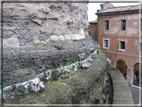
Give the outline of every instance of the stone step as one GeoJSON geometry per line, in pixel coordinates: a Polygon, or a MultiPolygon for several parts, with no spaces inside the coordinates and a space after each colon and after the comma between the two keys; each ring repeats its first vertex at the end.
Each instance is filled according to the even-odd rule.
{"type": "Polygon", "coordinates": [[[116,92],[113,94],[118,93],[122,93],[127,94],[131,94],[130,91],[131,90],[121,90],[120,92],[120,89],[115,89],[114,91],[116,92]]]}
{"type": "Polygon", "coordinates": [[[122,76],[111,76],[112,79],[116,80],[117,79],[121,80],[121,79],[125,80],[126,79],[122,76]]]}
{"type": "Polygon", "coordinates": [[[122,80],[115,80],[112,82],[117,82],[119,84],[124,83],[128,84],[126,80],[124,79],[122,80]]]}
{"type": "Polygon", "coordinates": [[[127,83],[119,82],[113,82],[113,87],[126,87],[127,86],[128,88],[127,83]],[[114,83],[115,83],[115,84],[114,85],[114,83]]]}
{"type": "Polygon", "coordinates": [[[120,71],[114,68],[113,67],[111,71],[111,68],[109,72],[110,74],[112,79],[114,92],[113,99],[113,104],[133,104],[133,101],[131,92],[128,86],[127,82],[120,71]]]}
{"type": "Polygon", "coordinates": [[[125,89],[130,90],[128,86],[127,87],[127,83],[126,86],[122,85],[114,85],[113,83],[113,88],[117,89],[121,89],[121,90],[125,89]]]}
{"type": "Polygon", "coordinates": [[[126,90],[122,93],[131,93],[131,91],[126,87],[124,88],[116,88],[115,87],[114,92],[121,92],[121,90],[126,90]]]}

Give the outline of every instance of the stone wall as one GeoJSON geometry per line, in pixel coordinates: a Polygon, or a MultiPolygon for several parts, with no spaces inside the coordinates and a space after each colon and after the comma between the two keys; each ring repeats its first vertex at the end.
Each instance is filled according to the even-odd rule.
{"type": "Polygon", "coordinates": [[[108,82],[108,69],[109,65],[110,65],[105,56],[100,49],[97,49],[100,47],[95,47],[98,48],[94,51],[95,50],[91,49],[91,53],[86,59],[85,53],[81,54],[78,55],[80,60],[80,61],[69,65],[63,66],[60,68],[52,70],[48,70],[46,71],[47,73],[47,77],[45,77],[45,73],[43,73],[43,77],[48,81],[41,82],[42,73],[35,78],[36,79],[29,80],[25,82],[20,83],[9,86],[3,89],[4,93],[3,97],[5,101],[4,104],[33,104],[85,104],[102,104],[107,103],[106,101],[108,94],[109,83],[108,82]],[[29,95],[32,92],[39,92],[41,93],[36,93],[29,95]],[[77,70],[73,68],[77,65],[77,70]],[[27,97],[24,95],[28,95],[27,97]],[[48,74],[49,72],[51,75],[48,74]]]}
{"type": "Polygon", "coordinates": [[[87,28],[88,30],[87,10],[87,3],[62,3],[57,2],[53,3],[3,3],[3,46],[6,47],[30,46],[49,43],[51,41],[58,41],[77,40],[83,39],[88,35],[87,28]]]}
{"type": "Polygon", "coordinates": [[[29,79],[35,78],[36,75],[45,71],[48,69],[53,69],[58,68],[64,65],[69,62],[71,63],[79,59],[78,55],[84,53],[85,53],[85,57],[84,58],[88,57],[91,53],[91,49],[96,49],[98,45],[95,45],[98,43],[94,43],[91,39],[91,37],[88,37],[85,39],[90,38],[88,41],[72,42],[64,42],[59,44],[58,42],[52,43],[53,44],[48,44],[48,46],[42,46],[36,47],[38,46],[26,48],[7,48],[3,50],[3,83],[7,85],[10,85],[16,83],[25,81],[29,79]]]}

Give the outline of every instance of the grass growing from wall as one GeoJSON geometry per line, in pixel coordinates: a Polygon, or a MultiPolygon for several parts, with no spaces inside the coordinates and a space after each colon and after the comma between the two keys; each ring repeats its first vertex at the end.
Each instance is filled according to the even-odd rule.
{"type": "Polygon", "coordinates": [[[1,86],[0,84],[0,89],[2,89],[6,87],[7,85],[6,84],[2,84],[1,86]]]}

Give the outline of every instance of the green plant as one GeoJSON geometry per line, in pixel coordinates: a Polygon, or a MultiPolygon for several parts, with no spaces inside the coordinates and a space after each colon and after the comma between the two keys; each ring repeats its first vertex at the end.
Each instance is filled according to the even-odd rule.
{"type": "Polygon", "coordinates": [[[71,70],[70,74],[71,76],[74,72],[75,71],[71,70]]]}
{"type": "Polygon", "coordinates": [[[59,79],[58,78],[57,74],[55,77],[55,80],[59,79]]]}
{"type": "Polygon", "coordinates": [[[102,96],[105,96],[105,94],[102,94],[102,96]]]}
{"type": "Polygon", "coordinates": [[[78,63],[77,67],[80,68],[80,65],[78,63]]]}
{"type": "Polygon", "coordinates": [[[22,84],[24,82],[20,82],[17,84],[22,84]]]}
{"type": "Polygon", "coordinates": [[[50,70],[52,70],[54,69],[47,68],[48,72],[50,70]]]}
{"type": "Polygon", "coordinates": [[[75,94],[72,95],[75,97],[75,94]]]}
{"type": "Polygon", "coordinates": [[[66,77],[65,74],[61,74],[61,78],[65,78],[66,77]]]}
{"type": "Polygon", "coordinates": [[[0,89],[2,89],[6,87],[7,85],[6,84],[2,84],[1,86],[0,84],[0,89]]]}
{"type": "Polygon", "coordinates": [[[76,63],[76,61],[73,62],[76,63]]]}
{"type": "Polygon", "coordinates": [[[72,45],[78,45],[78,43],[71,43],[73,44],[69,44],[72,45]]]}
{"type": "MultiPolygon", "coordinates": [[[[17,95],[20,88],[20,86],[18,86],[18,88],[16,89],[16,93],[17,95]]],[[[24,82],[20,82],[17,84],[22,84],[24,82]]]]}
{"type": "Polygon", "coordinates": [[[43,47],[47,46],[47,44],[44,44],[43,47]]]}
{"type": "Polygon", "coordinates": [[[51,90],[51,87],[48,87],[47,90],[51,90]]]}
{"type": "Polygon", "coordinates": [[[67,61],[66,66],[71,65],[71,64],[72,63],[68,62],[67,61]]]}
{"type": "Polygon", "coordinates": [[[97,54],[97,57],[99,57],[99,54],[97,54]]]}
{"type": "Polygon", "coordinates": [[[68,66],[69,65],[72,63],[68,62],[68,66]]]}
{"type": "Polygon", "coordinates": [[[79,75],[83,73],[81,72],[76,73],[79,75]]]}
{"type": "Polygon", "coordinates": [[[85,61],[85,59],[82,60],[85,61]]]}
{"type": "Polygon", "coordinates": [[[50,84],[64,84],[62,82],[54,81],[50,84]]]}
{"type": "Polygon", "coordinates": [[[76,62],[79,62],[79,59],[77,59],[76,62]]]}
{"type": "Polygon", "coordinates": [[[18,88],[16,89],[16,93],[17,95],[20,88],[20,86],[18,86],[18,88]]]}
{"type": "Polygon", "coordinates": [[[98,50],[99,49],[95,49],[93,53],[96,53],[94,52],[98,50]]]}

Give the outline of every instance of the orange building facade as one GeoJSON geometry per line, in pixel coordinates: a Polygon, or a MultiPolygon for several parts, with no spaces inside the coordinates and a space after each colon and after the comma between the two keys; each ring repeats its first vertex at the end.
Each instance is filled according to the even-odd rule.
{"type": "Polygon", "coordinates": [[[101,9],[96,13],[98,16],[97,28],[98,32],[98,44],[99,42],[101,48],[106,55],[112,62],[111,66],[118,68],[126,79],[129,85],[134,85],[141,86],[141,69],[142,65],[141,61],[142,47],[141,36],[142,28],[141,16],[139,12],[139,5],[132,6],[118,7],[113,7],[111,4],[111,7],[107,7],[102,5],[106,5],[106,2],[105,4],[101,4],[101,9]],[[104,10],[103,6],[104,7],[106,8],[104,10]]]}

